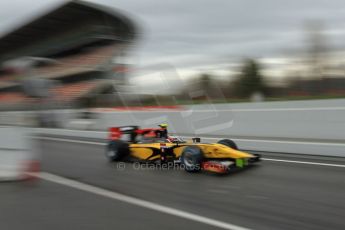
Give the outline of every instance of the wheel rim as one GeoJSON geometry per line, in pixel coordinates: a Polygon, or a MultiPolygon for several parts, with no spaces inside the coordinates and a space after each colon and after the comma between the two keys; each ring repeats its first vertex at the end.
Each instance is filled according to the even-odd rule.
{"type": "Polygon", "coordinates": [[[185,157],[184,155],[184,163],[187,167],[191,167],[194,166],[194,161],[192,157],[193,156],[191,156],[187,154],[186,155],[185,157]]]}

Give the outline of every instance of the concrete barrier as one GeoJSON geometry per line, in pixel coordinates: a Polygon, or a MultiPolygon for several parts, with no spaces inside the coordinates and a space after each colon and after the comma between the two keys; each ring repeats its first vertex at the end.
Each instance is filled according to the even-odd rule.
{"type": "Polygon", "coordinates": [[[345,141],[345,100],[322,100],[318,101],[275,102],[257,103],[247,103],[186,106],[184,111],[117,111],[100,113],[95,122],[94,127],[100,130],[104,130],[111,126],[132,125],[139,125],[145,127],[152,127],[162,122],[169,123],[171,132],[190,135],[200,135],[244,137],[252,137],[269,139],[315,140],[337,142],[345,141]]]}
{"type": "Polygon", "coordinates": [[[95,126],[100,130],[104,130],[108,127],[114,126],[133,125],[139,125],[145,127],[151,127],[163,122],[170,124],[169,128],[171,132],[183,134],[229,136],[269,138],[315,139],[326,140],[338,140],[340,141],[345,139],[345,108],[330,108],[326,110],[319,110],[315,109],[285,110],[286,109],[277,110],[273,109],[243,110],[230,109],[222,110],[210,110],[206,111],[189,109],[185,111],[177,112],[124,112],[104,113],[100,114],[95,126]]]}
{"type": "MultiPolygon", "coordinates": [[[[254,150],[322,155],[345,156],[345,99],[335,100],[296,101],[282,102],[245,103],[227,104],[214,104],[187,106],[182,110],[134,111],[113,111],[97,112],[97,116],[83,128],[93,129],[99,131],[98,135],[107,130],[107,128],[113,126],[136,125],[144,127],[151,127],[163,122],[168,123],[170,132],[188,136],[199,136],[207,138],[227,138],[236,139],[243,148],[254,150]]],[[[77,127],[73,123],[79,117],[73,113],[82,111],[69,110],[60,112],[62,120],[60,122],[62,128],[69,129],[77,127]]],[[[84,124],[79,119],[77,124],[84,124]]]]}

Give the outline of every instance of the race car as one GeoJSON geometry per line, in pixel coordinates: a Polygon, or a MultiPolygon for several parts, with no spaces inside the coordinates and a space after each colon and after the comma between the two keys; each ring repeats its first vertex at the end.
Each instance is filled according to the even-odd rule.
{"type": "Polygon", "coordinates": [[[168,138],[157,138],[154,134],[159,133],[160,129],[141,129],[136,126],[127,126],[123,127],[113,127],[109,129],[109,141],[106,148],[106,155],[109,161],[114,162],[114,161],[147,162],[155,164],[163,164],[168,163],[179,164],[188,172],[198,172],[202,170],[218,173],[227,173],[235,169],[244,168],[256,162],[260,161],[261,156],[258,154],[252,154],[241,151],[239,151],[235,142],[229,139],[225,139],[221,140],[216,143],[201,143],[200,138],[193,138],[189,141],[185,141],[181,138],[173,136],[168,136],[168,138]]]}

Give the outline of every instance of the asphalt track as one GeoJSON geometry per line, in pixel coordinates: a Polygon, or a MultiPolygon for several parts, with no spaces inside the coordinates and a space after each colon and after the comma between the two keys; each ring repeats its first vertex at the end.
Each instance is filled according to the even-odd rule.
{"type": "Polygon", "coordinates": [[[0,183],[0,229],[144,229],[217,229],[217,224],[226,223],[224,228],[233,229],[247,228],[252,229],[345,229],[345,166],[344,159],[267,153],[262,153],[266,159],[257,166],[225,176],[219,176],[207,173],[190,174],[178,169],[141,168],[137,165],[108,163],[104,156],[104,145],[98,141],[80,140],[75,141],[69,138],[47,138],[38,142],[43,158],[43,170],[46,174],[41,181],[30,183],[0,183]],[[182,213],[191,215],[185,219],[177,215],[182,213]],[[174,210],[167,213],[164,208],[174,210]],[[150,202],[141,205],[141,201],[150,202]],[[49,175],[54,176],[51,181],[49,175]]]}

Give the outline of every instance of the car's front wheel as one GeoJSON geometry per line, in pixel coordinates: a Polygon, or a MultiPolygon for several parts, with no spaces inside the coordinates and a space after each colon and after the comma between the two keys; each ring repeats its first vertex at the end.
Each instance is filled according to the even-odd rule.
{"type": "Polygon", "coordinates": [[[188,146],[183,150],[181,158],[181,162],[184,168],[187,172],[197,172],[201,170],[201,165],[203,158],[203,154],[200,148],[199,148],[195,146],[188,146]]]}

